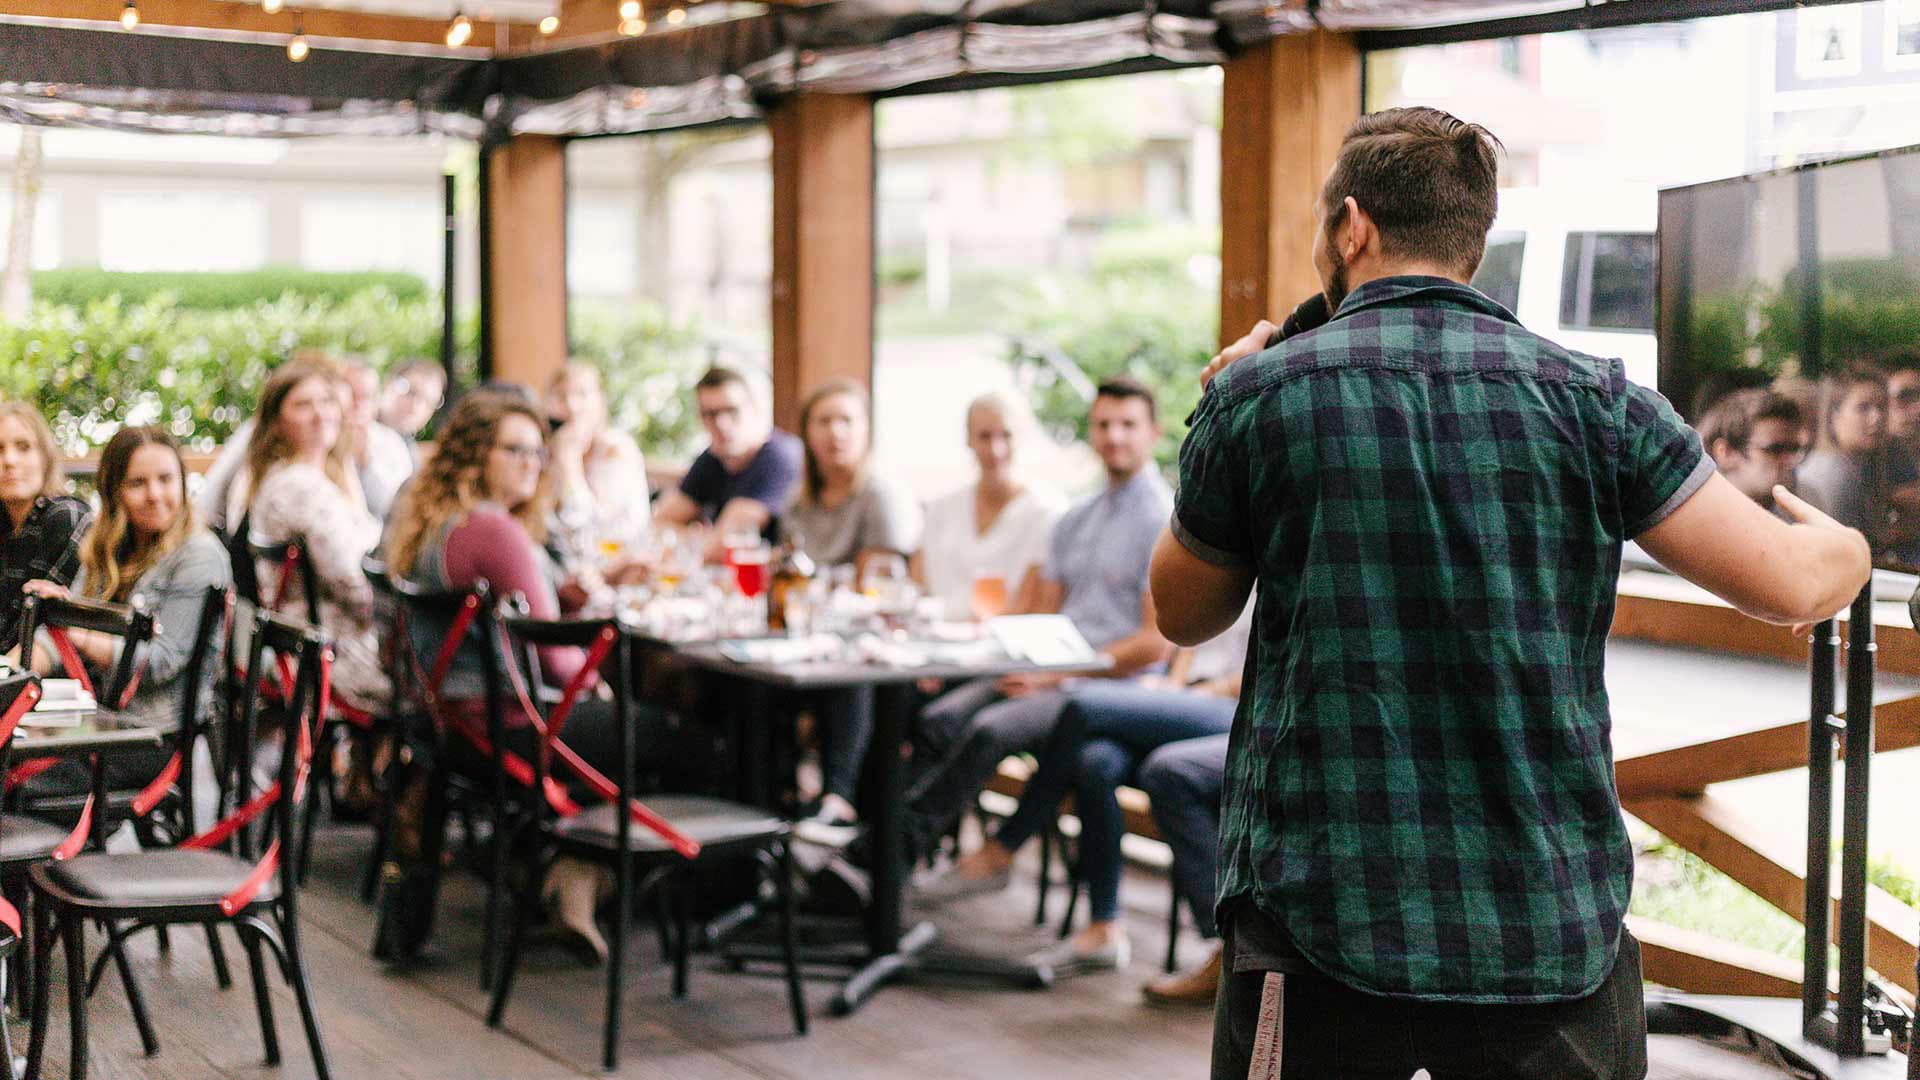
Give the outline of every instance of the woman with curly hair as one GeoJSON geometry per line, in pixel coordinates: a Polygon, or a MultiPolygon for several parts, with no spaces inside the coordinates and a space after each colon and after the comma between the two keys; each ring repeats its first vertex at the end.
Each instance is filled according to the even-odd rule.
{"type": "MultiPolygon", "coordinates": [[[[482,389],[467,394],[454,406],[443,425],[435,451],[396,505],[384,551],[390,572],[436,590],[461,589],[485,579],[495,596],[522,595],[533,618],[559,618],[561,574],[543,546],[553,499],[548,472],[547,423],[528,400],[514,394],[482,389]]],[[[606,947],[593,919],[604,872],[576,860],[560,859],[549,872],[545,892],[556,918],[570,933],[582,957],[595,962],[605,959],[606,947]]],[[[567,720],[564,741],[597,770],[612,777],[619,769],[614,708],[598,694],[581,699],[567,720]]],[[[484,680],[480,657],[464,649],[455,658],[440,691],[442,700],[484,731],[484,680]]],[[[548,682],[562,685],[577,675],[586,660],[583,649],[551,646],[538,652],[548,682]]],[[[414,624],[411,644],[423,668],[430,666],[448,627],[414,624]]],[[[533,743],[531,730],[521,722],[508,735],[517,752],[528,753],[533,743]]],[[[656,727],[642,711],[634,733],[645,757],[648,731],[656,727]]]]}

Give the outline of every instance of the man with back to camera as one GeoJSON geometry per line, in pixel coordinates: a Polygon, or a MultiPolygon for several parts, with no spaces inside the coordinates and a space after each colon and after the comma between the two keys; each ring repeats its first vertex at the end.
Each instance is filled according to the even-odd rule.
{"type": "Polygon", "coordinates": [[[1633,860],[1613,784],[1603,660],[1623,539],[1635,537],[1659,561],[1755,617],[1778,623],[1810,622],[1840,610],[1869,578],[1867,542],[1780,487],[1772,493],[1793,523],[1772,516],[1715,472],[1698,439],[1658,394],[1627,382],[1622,362],[1575,355],[1521,328],[1503,308],[1468,287],[1496,212],[1496,141],[1482,127],[1418,107],[1365,115],[1350,129],[1319,200],[1313,257],[1333,319],[1269,349],[1266,322],[1218,356],[1183,450],[1175,515],[1155,551],[1152,582],[1161,629],[1178,644],[1198,643],[1224,630],[1257,589],[1252,652],[1231,742],[1223,801],[1219,917],[1227,942],[1215,1027],[1213,1076],[1405,1080],[1415,1072],[1517,1079],[1640,1078],[1647,1070],[1639,950],[1623,927],[1633,860]]]}
{"type": "Polygon", "coordinates": [[[1720,474],[1738,490],[1764,508],[1778,513],[1772,491],[1777,485],[1792,490],[1797,466],[1808,450],[1808,436],[1803,409],[1791,398],[1768,388],[1749,388],[1729,393],[1711,405],[1696,427],[1702,443],[1720,474]]]}
{"type": "Polygon", "coordinates": [[[715,366],[696,381],[695,392],[700,420],[709,437],[709,447],[695,459],[677,488],[662,495],[653,513],[656,525],[678,527],[697,522],[711,523],[714,531],[708,554],[710,559],[720,555],[726,535],[743,532],[759,533],[787,505],[798,482],[803,454],[798,437],[772,427],[747,377],[733,369],[715,366]]]}

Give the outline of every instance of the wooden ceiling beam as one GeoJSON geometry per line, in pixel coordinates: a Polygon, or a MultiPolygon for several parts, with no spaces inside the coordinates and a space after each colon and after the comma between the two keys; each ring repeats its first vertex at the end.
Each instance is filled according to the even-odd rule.
{"type": "MultiPolygon", "coordinates": [[[[310,8],[295,11],[296,0],[290,0],[280,12],[268,15],[255,0],[137,0],[142,25],[291,36],[297,27],[310,38],[352,39],[374,43],[444,46],[448,20],[310,8]]],[[[126,0],[0,0],[0,16],[19,16],[112,24],[116,29],[126,0]]],[[[478,50],[493,50],[504,22],[474,19],[469,47],[478,50]]]]}

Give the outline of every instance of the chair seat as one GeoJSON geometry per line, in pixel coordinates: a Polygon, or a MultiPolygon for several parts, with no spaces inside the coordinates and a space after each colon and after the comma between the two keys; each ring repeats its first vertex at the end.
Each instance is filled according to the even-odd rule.
{"type": "MultiPolygon", "coordinates": [[[[703,847],[717,847],[762,842],[786,835],[790,827],[784,819],[764,809],[732,801],[696,795],[657,795],[641,799],[643,804],[703,847]]],[[[556,823],[556,837],[563,843],[610,849],[617,845],[615,808],[612,803],[603,803],[556,823]]],[[[638,852],[663,852],[671,850],[657,834],[635,822],[630,829],[629,849],[638,852]]]]}
{"type": "Polygon", "coordinates": [[[66,839],[69,830],[31,816],[22,814],[0,814],[0,864],[32,861],[46,858],[66,839]]]}
{"type": "MultiPolygon", "coordinates": [[[[35,869],[35,875],[78,901],[117,906],[154,905],[186,906],[215,905],[241,885],[255,865],[223,852],[182,849],[166,849],[124,854],[89,853],[61,862],[43,864],[35,869]]],[[[255,900],[268,901],[278,897],[278,875],[271,875],[263,884],[255,900]]]]}

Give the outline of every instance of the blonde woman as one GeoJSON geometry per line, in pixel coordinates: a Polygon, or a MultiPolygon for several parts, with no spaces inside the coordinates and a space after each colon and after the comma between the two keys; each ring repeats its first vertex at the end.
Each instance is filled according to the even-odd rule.
{"type": "MultiPolygon", "coordinates": [[[[167,732],[178,726],[180,693],[206,693],[208,687],[186,689],[176,685],[187,666],[207,589],[230,584],[230,563],[219,541],[201,525],[186,498],[185,471],[176,441],[162,427],[123,428],[103,450],[98,475],[100,514],[82,542],[79,573],[69,589],[41,579],[27,583],[26,590],[40,596],[74,596],[139,606],[155,615],[155,632],[135,661],[144,673],[127,710],[138,722],[167,732]]],[[[171,751],[159,745],[148,750],[130,749],[104,756],[108,786],[117,789],[145,784],[157,773],[171,751]]],[[[76,629],[68,635],[80,657],[98,675],[110,671],[119,660],[122,642],[118,637],[76,629]]],[[[35,779],[31,791],[83,791],[88,783],[88,769],[68,762],[35,779]]],[[[56,663],[50,642],[36,644],[33,666],[47,674],[56,663]]]]}
{"type": "Polygon", "coordinates": [[[1024,582],[1044,564],[1052,529],[1064,510],[1064,502],[1056,493],[1029,485],[1017,474],[1017,447],[1035,428],[1030,412],[1018,398],[997,390],[971,401],[966,414],[967,445],[978,465],[978,481],[929,503],[921,546],[912,559],[913,576],[934,596],[942,600],[949,617],[959,619],[1013,612],[1024,582]],[[976,583],[984,578],[1000,582],[997,596],[991,588],[982,589],[976,612],[976,583]]]}
{"type": "Polygon", "coordinates": [[[552,430],[550,447],[561,521],[584,527],[595,519],[623,522],[634,531],[646,528],[650,514],[649,490],[643,456],[631,436],[611,427],[599,370],[585,361],[573,360],[564,365],[549,384],[545,405],[552,430]]]}
{"type": "MultiPolygon", "coordinates": [[[[336,694],[348,704],[363,709],[379,708],[391,694],[389,677],[380,661],[373,589],[361,569],[361,559],[379,543],[380,526],[366,508],[355,469],[353,446],[344,433],[344,414],[339,375],[330,365],[296,360],[277,369],[264,386],[243,473],[233,491],[228,520],[245,521],[251,542],[276,544],[298,539],[305,545],[321,609],[312,615],[333,637],[335,649],[334,685],[336,694]]],[[[263,594],[271,593],[278,581],[279,565],[262,560],[255,570],[263,594]]],[[[286,597],[295,615],[307,613],[286,597]]]]}
{"type": "Polygon", "coordinates": [[[86,502],[63,493],[64,479],[60,455],[49,427],[36,409],[21,402],[0,402],[0,504],[6,512],[0,518],[0,652],[15,646],[26,583],[36,579],[67,585],[78,568],[78,548],[91,514],[86,502]]]}

